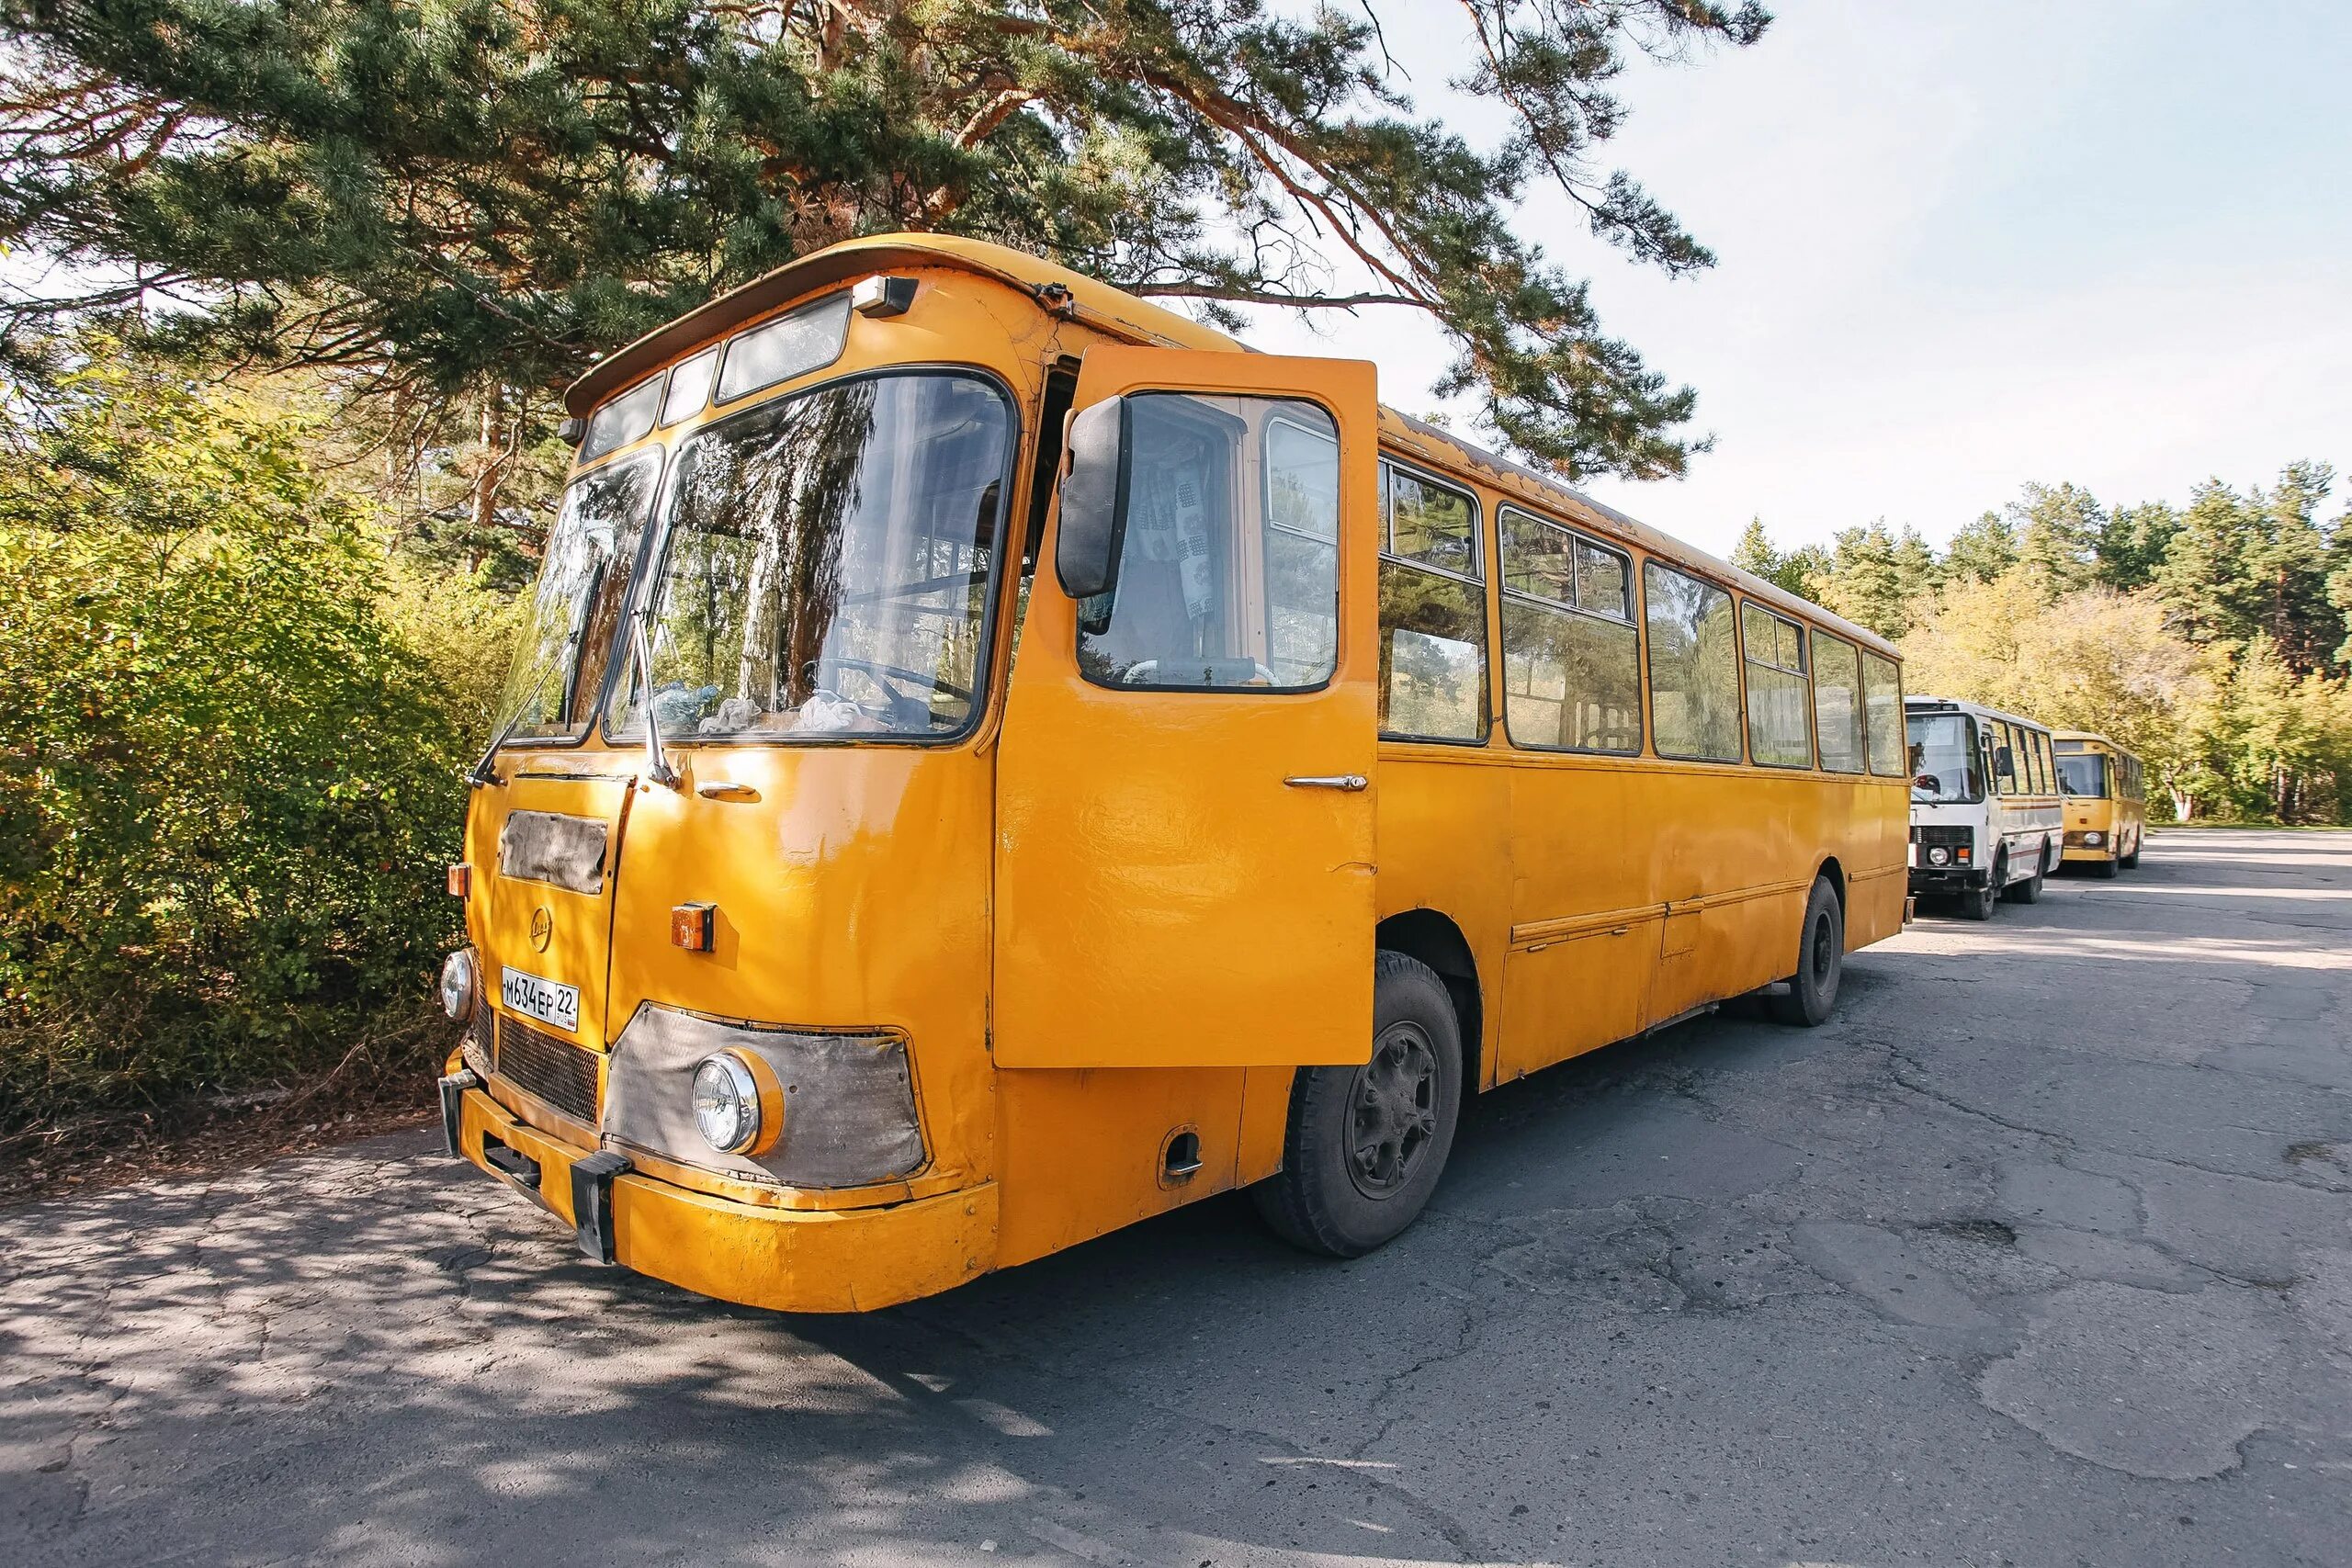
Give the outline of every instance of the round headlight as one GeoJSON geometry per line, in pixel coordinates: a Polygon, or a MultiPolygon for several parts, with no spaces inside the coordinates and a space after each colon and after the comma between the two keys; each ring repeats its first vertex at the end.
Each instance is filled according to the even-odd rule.
{"type": "Polygon", "coordinates": [[[2086,847],[2099,847],[2103,841],[2103,835],[2098,831],[2086,831],[2082,836],[2082,841],[2086,847]]]}
{"type": "Polygon", "coordinates": [[[473,957],[469,950],[461,949],[448,954],[445,961],[439,982],[440,1001],[447,1014],[452,1021],[461,1021],[469,1015],[473,1007],[475,985],[475,969],[473,957]]]}
{"type": "Polygon", "coordinates": [[[696,1067],[693,1082],[693,1106],[697,1128],[707,1143],[721,1153],[739,1154],[753,1146],[761,1132],[760,1099],[756,1083],[749,1066],[732,1052],[720,1052],[704,1059],[696,1067]]]}
{"type": "Polygon", "coordinates": [[[1948,863],[1951,858],[1949,850],[1941,847],[1934,847],[1927,851],[1927,859],[1930,865],[1942,866],[1948,863]]]}

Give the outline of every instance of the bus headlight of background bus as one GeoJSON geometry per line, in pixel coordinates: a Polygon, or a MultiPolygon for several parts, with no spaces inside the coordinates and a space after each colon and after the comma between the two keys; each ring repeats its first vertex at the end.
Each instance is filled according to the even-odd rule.
{"type": "Polygon", "coordinates": [[[688,1166],[753,1182],[820,1190],[866,1186],[902,1179],[924,1167],[927,1154],[917,1109],[909,1045],[902,1033],[888,1030],[814,1030],[714,1019],[646,1002],[615,1041],[605,1080],[602,1131],[611,1141],[688,1166]]]}
{"type": "Polygon", "coordinates": [[[473,1007],[476,979],[474,960],[470,950],[461,948],[448,954],[442,968],[439,983],[440,1002],[451,1021],[462,1021],[469,1015],[473,1007]]]}
{"type": "Polygon", "coordinates": [[[760,1143],[763,1120],[758,1084],[748,1063],[732,1052],[720,1052],[704,1058],[695,1068],[692,1085],[692,1103],[697,1129],[713,1148],[726,1154],[742,1154],[760,1143]]]}
{"type": "Polygon", "coordinates": [[[2104,841],[2103,834],[2096,829],[2084,832],[2081,836],[2084,846],[2090,848],[2101,847],[2104,841]]]}

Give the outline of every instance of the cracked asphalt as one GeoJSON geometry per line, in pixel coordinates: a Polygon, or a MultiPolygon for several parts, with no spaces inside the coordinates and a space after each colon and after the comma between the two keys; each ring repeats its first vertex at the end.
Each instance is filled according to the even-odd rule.
{"type": "Polygon", "coordinates": [[[0,1562],[268,1563],[1317,1563],[2210,1565],[2352,1562],[2352,833],[2170,832],[2120,882],[2066,881],[1983,927],[1934,914],[1850,964],[1839,1016],[1814,1032],[1722,1014],[1544,1073],[1474,1105],[1434,1210],[1385,1252],[1343,1266],[1301,1258],[1266,1237],[1239,1199],[1218,1200],[931,1301],[858,1319],[794,1319],[724,1307],[581,1259],[540,1212],[437,1153],[433,1134],[379,1139],[205,1182],[175,1182],[0,1211],[0,1562]]]}

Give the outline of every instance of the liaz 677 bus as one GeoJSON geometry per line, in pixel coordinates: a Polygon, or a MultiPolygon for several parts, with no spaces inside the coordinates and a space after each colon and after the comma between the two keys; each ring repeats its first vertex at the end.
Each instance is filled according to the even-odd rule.
{"type": "Polygon", "coordinates": [[[1909,885],[1915,895],[1951,897],[1965,919],[1990,919],[2000,900],[2037,903],[2061,855],[2061,814],[2051,731],[2035,721],[1975,704],[1929,697],[1911,697],[1905,703],[1911,789],[1909,885]]]}
{"type": "Polygon", "coordinates": [[[467,943],[444,971],[444,1004],[469,1026],[441,1087],[449,1147],[549,1209],[591,1255],[727,1300],[793,1310],[864,1310],[940,1291],[1216,1192],[1247,1186],[1275,1229],[1310,1250],[1354,1256],[1395,1236],[1429,1201],[1467,1095],[1751,991],[1799,1025],[1828,1016],[1847,953],[1900,929],[1907,786],[1898,660],[1885,641],[1523,469],[1378,406],[1370,364],[1272,356],[1033,256],[961,240],[891,236],[829,248],[702,308],[601,363],[569,393],[579,446],[495,741],[475,772],[461,865],[467,943]]]}
{"type": "Polygon", "coordinates": [[[2140,759],[2099,734],[2063,729],[2052,734],[2056,768],[2065,812],[2062,854],[2064,863],[2085,865],[2094,875],[2112,879],[2120,869],[2137,868],[2144,830],[2144,775],[2140,759]]]}

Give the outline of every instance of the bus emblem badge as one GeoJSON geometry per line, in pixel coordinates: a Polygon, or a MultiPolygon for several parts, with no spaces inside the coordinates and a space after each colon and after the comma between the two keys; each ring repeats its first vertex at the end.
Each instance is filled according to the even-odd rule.
{"type": "Polygon", "coordinates": [[[532,945],[536,951],[545,952],[549,944],[552,933],[552,918],[550,910],[544,905],[535,909],[531,918],[529,933],[532,945]]]}

